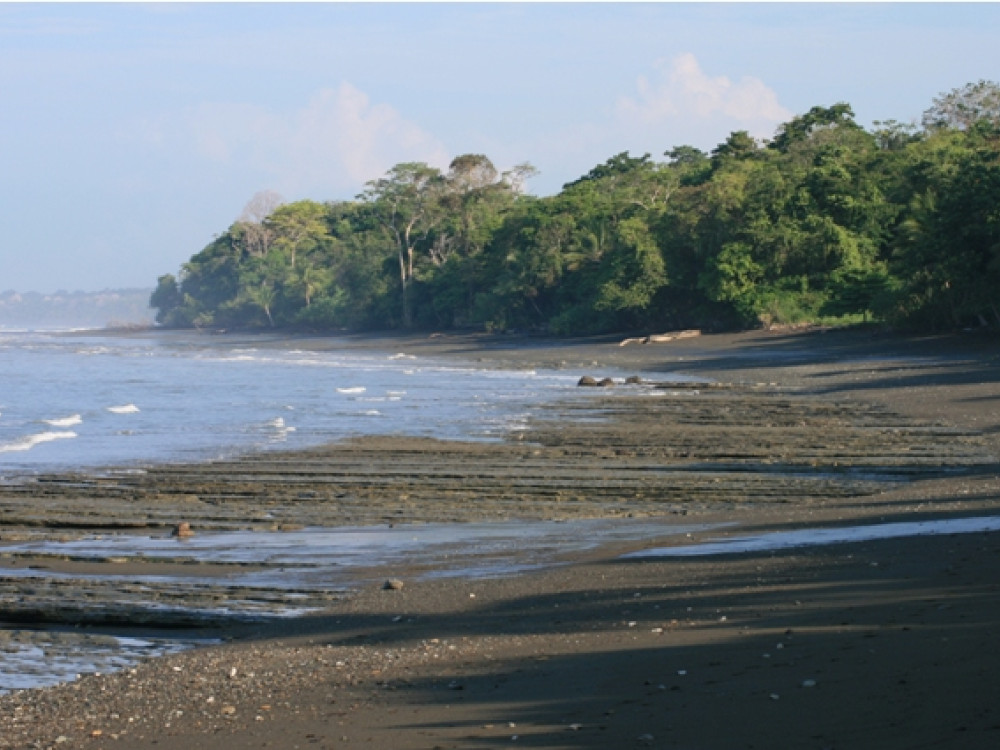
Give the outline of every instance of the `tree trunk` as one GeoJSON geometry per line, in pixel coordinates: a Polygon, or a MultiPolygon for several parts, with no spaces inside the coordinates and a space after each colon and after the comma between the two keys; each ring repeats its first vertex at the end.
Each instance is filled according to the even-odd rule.
{"type": "Polygon", "coordinates": [[[400,247],[399,256],[402,296],[403,318],[403,324],[404,328],[410,328],[412,324],[412,315],[409,304],[407,267],[406,260],[403,250],[400,247]]]}
{"type": "Polygon", "coordinates": [[[416,223],[417,216],[406,226],[403,236],[403,244],[405,248],[405,261],[403,255],[400,256],[403,300],[403,328],[411,328],[413,324],[413,317],[409,294],[409,282],[413,279],[414,257],[414,248],[411,239],[412,230],[416,223]]]}

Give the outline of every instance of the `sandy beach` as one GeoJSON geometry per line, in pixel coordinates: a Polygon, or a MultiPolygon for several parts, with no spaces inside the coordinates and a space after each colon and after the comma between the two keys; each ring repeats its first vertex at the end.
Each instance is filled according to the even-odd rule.
{"type": "MultiPolygon", "coordinates": [[[[564,341],[466,335],[350,338],[347,346],[458,358],[497,367],[556,368],[601,379],[608,371],[634,373],[641,382],[597,389],[546,408],[503,443],[451,443],[423,438],[369,437],[293,453],[270,453],[208,464],[157,467],[144,473],[46,476],[0,487],[0,621],[39,637],[180,633],[213,641],[209,645],[61,685],[0,695],[0,748],[562,748],[995,748],[1000,742],[1000,686],[995,628],[1000,619],[1000,533],[954,533],[696,557],[643,555],[641,551],[693,546],[714,539],[774,532],[997,516],[1000,497],[1000,345],[982,333],[903,338],[863,331],[805,331],[711,335],[622,346],[619,337],[564,341]],[[582,521],[589,518],[705,524],[707,530],[600,544],[528,571],[496,577],[434,577],[425,562],[372,567],[357,590],[310,593],[311,614],[291,619],[185,618],[175,612],[225,601],[262,604],[262,592],[212,586],[134,592],[16,577],[11,571],[51,571],[62,576],[108,571],[214,580],[220,569],[187,560],[4,554],[4,547],[102,534],[168,536],[175,523],[188,521],[199,538],[221,533],[280,534],[318,526],[407,526],[445,523],[582,521]],[[702,380],[660,383],[652,374],[668,371],[702,380]],[[168,600],[181,605],[168,617],[161,605],[168,600]]],[[[299,337],[268,345],[323,348],[328,339],[299,337]]]]}

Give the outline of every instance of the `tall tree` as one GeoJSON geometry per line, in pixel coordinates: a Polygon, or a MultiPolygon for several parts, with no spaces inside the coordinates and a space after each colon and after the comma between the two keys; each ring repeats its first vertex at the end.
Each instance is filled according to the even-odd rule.
{"type": "Polygon", "coordinates": [[[245,249],[252,256],[261,257],[266,254],[269,249],[273,236],[271,228],[265,223],[267,218],[285,201],[277,192],[268,190],[256,193],[246,204],[236,225],[245,249]]]}
{"type": "Polygon", "coordinates": [[[899,227],[892,268],[901,283],[897,311],[905,321],[933,327],[949,327],[993,320],[1000,324],[1000,305],[997,294],[1000,284],[1000,137],[988,133],[984,138],[974,127],[971,132],[947,129],[938,131],[911,150],[912,161],[907,173],[911,196],[906,215],[899,227]]]}
{"type": "Polygon", "coordinates": [[[313,201],[306,200],[280,206],[266,219],[266,226],[273,238],[272,243],[274,248],[288,256],[290,268],[295,271],[299,256],[313,254],[329,239],[329,229],[326,221],[328,212],[324,205],[313,201]]]}
{"type": "Polygon", "coordinates": [[[426,239],[442,216],[439,210],[444,181],[440,171],[423,163],[411,163],[398,164],[390,170],[385,177],[367,183],[367,189],[358,197],[371,203],[380,223],[393,242],[397,253],[402,298],[403,320],[404,327],[413,327],[410,287],[413,282],[417,244],[426,239]]]}
{"type": "Polygon", "coordinates": [[[782,152],[787,152],[794,144],[809,139],[812,135],[821,130],[840,127],[859,128],[854,119],[854,113],[849,104],[841,102],[829,107],[814,106],[806,114],[794,117],[791,121],[781,126],[771,143],[770,147],[782,152]]]}
{"type": "Polygon", "coordinates": [[[935,98],[931,107],[924,112],[922,120],[923,126],[928,130],[937,130],[945,128],[968,130],[977,122],[984,120],[995,126],[1000,125],[1000,84],[985,79],[975,83],[970,83],[935,98]]]}
{"type": "Polygon", "coordinates": [[[156,322],[166,325],[182,325],[184,321],[177,316],[177,311],[184,299],[174,274],[166,274],[159,277],[157,287],[151,295],[149,302],[149,306],[158,310],[156,317],[156,322]]]}

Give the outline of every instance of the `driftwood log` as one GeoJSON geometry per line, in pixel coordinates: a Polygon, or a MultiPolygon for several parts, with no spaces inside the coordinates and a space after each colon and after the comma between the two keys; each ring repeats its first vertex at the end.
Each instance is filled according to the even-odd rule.
{"type": "Polygon", "coordinates": [[[621,341],[619,345],[624,346],[631,344],[635,344],[666,343],[674,340],[690,338],[696,337],[701,335],[701,331],[697,329],[685,330],[660,334],[653,334],[643,337],[637,337],[627,338],[621,341]]]}

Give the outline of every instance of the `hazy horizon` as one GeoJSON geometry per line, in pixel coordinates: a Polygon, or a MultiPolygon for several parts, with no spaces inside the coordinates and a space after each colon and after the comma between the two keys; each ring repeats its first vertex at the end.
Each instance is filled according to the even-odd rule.
{"type": "Polygon", "coordinates": [[[10,290],[0,291],[0,330],[45,328],[50,329],[99,328],[114,325],[152,324],[156,314],[147,304],[153,289],[137,288],[120,289],[106,289],[97,291],[65,290],[49,293],[10,290]]]}

